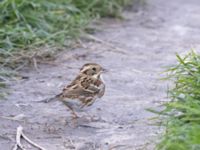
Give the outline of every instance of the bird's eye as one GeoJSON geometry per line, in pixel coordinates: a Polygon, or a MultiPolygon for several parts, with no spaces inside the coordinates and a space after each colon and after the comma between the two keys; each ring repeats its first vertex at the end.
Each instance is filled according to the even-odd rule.
{"type": "Polygon", "coordinates": [[[96,68],[92,68],[93,71],[96,71],[96,68]]]}

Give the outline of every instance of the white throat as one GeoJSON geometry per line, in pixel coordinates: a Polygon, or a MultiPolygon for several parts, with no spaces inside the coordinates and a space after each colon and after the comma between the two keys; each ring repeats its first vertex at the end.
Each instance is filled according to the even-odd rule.
{"type": "Polygon", "coordinates": [[[96,74],[92,76],[94,77],[93,78],[101,80],[104,84],[105,83],[103,77],[103,75],[102,74],[98,75],[100,74],[96,74]]]}
{"type": "Polygon", "coordinates": [[[92,76],[94,77],[92,78],[99,79],[99,75],[101,79],[101,75],[97,74],[96,74],[92,76]]]}
{"type": "Polygon", "coordinates": [[[103,78],[103,75],[100,75],[100,79],[104,84],[105,82],[103,78]]]}

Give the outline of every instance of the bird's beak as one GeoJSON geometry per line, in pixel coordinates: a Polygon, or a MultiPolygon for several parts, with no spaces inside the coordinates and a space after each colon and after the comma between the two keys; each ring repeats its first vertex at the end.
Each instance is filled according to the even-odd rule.
{"type": "Polygon", "coordinates": [[[110,71],[104,68],[102,69],[102,73],[106,73],[110,71]]]}

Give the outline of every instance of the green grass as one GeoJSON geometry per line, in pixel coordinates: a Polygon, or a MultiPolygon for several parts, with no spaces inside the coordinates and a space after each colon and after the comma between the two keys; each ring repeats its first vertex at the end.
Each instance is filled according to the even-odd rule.
{"type": "Polygon", "coordinates": [[[68,47],[85,32],[90,30],[90,23],[94,20],[98,19],[102,17],[120,17],[122,10],[125,6],[129,5],[135,0],[57,0],[59,1],[53,0],[1,0],[0,3],[0,94],[2,87],[6,86],[4,79],[6,78],[5,73],[15,72],[19,70],[24,67],[39,61],[47,60],[53,58],[56,52],[60,49],[64,47],[68,47]]]}
{"type": "Polygon", "coordinates": [[[130,4],[131,0],[83,0],[85,1],[77,0],[61,0],[57,1],[53,0],[34,0],[30,1],[24,0],[2,0],[0,3],[0,65],[4,67],[10,67],[15,68],[19,65],[28,63],[31,58],[38,56],[45,56],[42,51],[41,47],[38,51],[38,47],[49,46],[58,46],[58,47],[69,44],[71,40],[78,38],[81,32],[82,32],[87,28],[89,23],[95,18],[103,17],[108,16],[116,17],[120,16],[123,7],[130,4]]]}
{"type": "Polygon", "coordinates": [[[199,150],[200,148],[200,89],[200,55],[192,51],[184,57],[177,55],[178,64],[168,70],[168,79],[174,83],[174,87],[169,90],[169,94],[171,101],[165,104],[165,108],[162,112],[158,112],[161,116],[162,121],[162,125],[166,128],[166,132],[165,132],[161,141],[156,148],[159,150],[199,150]]]}

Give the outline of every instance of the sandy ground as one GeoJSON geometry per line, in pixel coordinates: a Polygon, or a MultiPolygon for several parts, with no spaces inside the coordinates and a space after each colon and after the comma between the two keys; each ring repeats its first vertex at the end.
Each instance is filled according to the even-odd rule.
{"type": "MultiPolygon", "coordinates": [[[[150,118],[154,115],[145,110],[148,108],[158,108],[158,102],[166,99],[166,95],[167,83],[159,80],[162,76],[161,72],[168,66],[175,63],[175,52],[181,53],[185,53],[191,48],[199,49],[200,45],[200,1],[198,0],[148,0],[146,5],[137,11],[131,9],[124,13],[125,20],[118,20],[106,19],[98,26],[101,30],[93,36],[105,42],[101,43],[88,41],[83,42],[84,47],[62,52],[58,56],[53,65],[41,65],[38,71],[32,70],[25,70],[21,72],[27,79],[17,81],[12,83],[10,93],[7,99],[0,102],[0,116],[9,116],[22,121],[11,120],[0,117],[0,150],[9,150],[13,147],[15,140],[16,128],[20,125],[22,125],[26,134],[34,141],[49,150],[144,150],[153,150],[155,143],[159,138],[160,128],[152,125],[150,118]],[[63,104],[56,101],[46,104],[33,102],[47,98],[59,93],[63,86],[71,81],[77,73],[79,68],[86,62],[95,62],[100,64],[111,71],[103,76],[106,83],[106,92],[104,97],[96,102],[93,106],[81,114],[83,117],[79,119],[76,128],[72,125],[69,112],[63,104]],[[95,117],[97,121],[89,121],[87,118],[88,114],[95,117]]],[[[28,150],[35,149],[28,146],[28,150]]]]}

